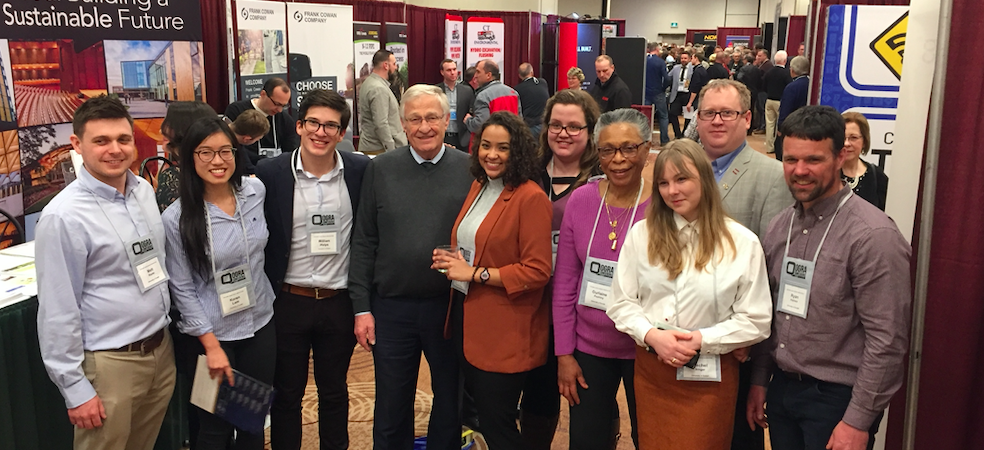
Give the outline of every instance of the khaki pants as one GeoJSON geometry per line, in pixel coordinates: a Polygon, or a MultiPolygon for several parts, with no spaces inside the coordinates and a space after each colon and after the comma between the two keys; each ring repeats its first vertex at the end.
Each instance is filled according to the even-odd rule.
{"type": "Polygon", "coordinates": [[[165,336],[161,345],[151,353],[142,356],[139,352],[111,352],[107,351],[85,352],[82,368],[103,404],[106,414],[102,427],[91,429],[75,428],[74,449],[79,450],[101,450],[106,449],[129,450],[152,450],[160,430],[175,384],[175,369],[173,348],[170,334],[165,329],[165,336]]]}
{"type": "Polygon", "coordinates": [[[776,134],[776,126],[779,113],[780,101],[768,99],[765,106],[766,125],[765,138],[767,153],[774,153],[774,145],[776,134]]]}

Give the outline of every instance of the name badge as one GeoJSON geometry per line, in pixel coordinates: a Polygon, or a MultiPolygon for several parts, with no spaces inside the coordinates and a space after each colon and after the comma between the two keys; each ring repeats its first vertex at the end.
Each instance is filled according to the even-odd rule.
{"type": "Polygon", "coordinates": [[[783,260],[783,265],[780,280],[779,296],[777,310],[781,312],[806,319],[808,310],[810,293],[815,266],[814,262],[786,256],[783,260]]]}
{"type": "Polygon", "coordinates": [[[254,306],[255,302],[252,292],[252,281],[249,266],[245,264],[223,271],[219,271],[214,274],[215,286],[220,302],[223,317],[248,309],[254,306]]]}
{"type": "Polygon", "coordinates": [[[559,234],[560,234],[559,230],[551,231],[552,253],[552,276],[554,272],[556,267],[556,261],[559,244],[559,234]]]}
{"type": "Polygon", "coordinates": [[[307,215],[306,230],[309,237],[309,247],[311,255],[331,255],[338,254],[338,238],[340,230],[340,216],[338,211],[309,209],[307,215]]]}
{"type": "Polygon", "coordinates": [[[167,281],[169,277],[163,264],[161,247],[154,241],[151,235],[146,235],[124,243],[128,259],[139,287],[143,293],[160,284],[167,281]]]}
{"type": "Polygon", "coordinates": [[[721,366],[720,361],[721,355],[707,355],[701,354],[696,365],[693,369],[685,366],[677,369],[676,380],[681,381],[694,381],[721,382],[721,366]]]}
{"type": "Polygon", "coordinates": [[[453,108],[450,112],[450,120],[452,121],[456,120],[456,110],[454,109],[453,108]]]}
{"type": "MultiPolygon", "coordinates": [[[[459,247],[460,252],[468,264],[469,266],[473,266],[474,248],[459,247]]],[[[466,295],[468,294],[468,288],[471,282],[465,281],[452,281],[452,288],[466,295]]]]}
{"type": "Polygon", "coordinates": [[[265,157],[272,158],[278,156],[282,153],[282,150],[278,148],[258,148],[258,154],[265,157]]]}
{"type": "Polygon", "coordinates": [[[578,304],[598,309],[605,311],[611,303],[610,295],[613,278],[617,267],[617,262],[588,256],[585,262],[579,295],[578,304]]]}

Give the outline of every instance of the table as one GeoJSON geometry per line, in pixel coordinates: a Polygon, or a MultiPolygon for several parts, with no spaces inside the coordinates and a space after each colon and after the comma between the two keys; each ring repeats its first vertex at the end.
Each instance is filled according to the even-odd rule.
{"type": "MultiPolygon", "coordinates": [[[[38,297],[31,298],[0,309],[0,450],[64,450],[72,448],[73,429],[68,419],[64,401],[55,385],[50,381],[41,359],[37,331],[38,297]]],[[[188,435],[187,422],[188,402],[179,400],[184,392],[190,392],[190,388],[183,378],[179,378],[154,450],[179,450],[188,435]]]]}

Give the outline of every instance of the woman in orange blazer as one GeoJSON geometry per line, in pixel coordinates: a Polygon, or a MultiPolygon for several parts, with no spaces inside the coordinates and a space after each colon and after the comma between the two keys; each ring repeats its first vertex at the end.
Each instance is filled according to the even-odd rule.
{"type": "Polygon", "coordinates": [[[457,252],[435,251],[432,268],[444,271],[454,287],[450,316],[456,338],[461,339],[467,388],[474,397],[482,433],[491,450],[524,449],[525,445],[516,424],[517,407],[528,371],[546,363],[548,348],[550,302],[543,297],[543,290],[551,276],[551,229],[552,207],[542,188],[534,181],[539,174],[535,143],[529,129],[520,118],[510,112],[496,112],[486,121],[473,144],[471,171],[476,178],[455,223],[451,236],[452,246],[457,252]]]}

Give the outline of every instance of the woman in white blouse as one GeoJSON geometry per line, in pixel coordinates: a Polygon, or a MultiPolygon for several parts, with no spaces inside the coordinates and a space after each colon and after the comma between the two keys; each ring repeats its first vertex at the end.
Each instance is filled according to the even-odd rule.
{"type": "Polygon", "coordinates": [[[634,224],[623,245],[611,291],[612,301],[607,311],[617,329],[631,336],[638,344],[634,376],[640,448],[726,449],[730,447],[737,394],[739,360],[746,357],[747,351],[734,352],[766,339],[770,332],[772,306],[763,250],[757,237],[725,214],[710,164],[701,148],[693,141],[685,139],[670,142],[655,160],[653,201],[645,220],[634,224]]]}

